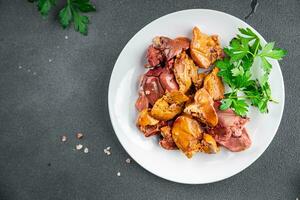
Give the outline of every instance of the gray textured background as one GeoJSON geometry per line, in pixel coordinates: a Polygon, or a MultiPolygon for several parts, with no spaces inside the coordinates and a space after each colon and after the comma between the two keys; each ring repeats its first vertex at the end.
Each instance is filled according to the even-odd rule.
{"type": "Polygon", "coordinates": [[[109,119],[107,104],[107,93],[110,75],[118,55],[129,39],[140,29],[153,20],[168,13],[188,8],[207,8],[223,11],[243,19],[250,10],[250,0],[203,1],[195,0],[191,1],[175,0],[154,1],[128,0],[110,0],[96,1],[97,12],[92,14],[89,35],[84,37],[70,29],[62,31],[55,16],[56,10],[51,13],[48,19],[43,20],[33,5],[24,0],[0,0],[0,200],[69,199],[73,200],[94,199],[132,199],[287,199],[295,200],[300,195],[300,141],[299,128],[300,36],[300,0],[260,1],[256,14],[246,20],[269,41],[277,41],[277,45],[288,50],[289,54],[281,63],[286,89],[286,103],[283,118],[278,132],[268,149],[257,161],[244,171],[235,176],[220,182],[204,185],[185,185],[169,182],[151,174],[135,163],[126,164],[125,160],[128,156],[116,138],[109,119]],[[86,154],[72,150],[77,142],[74,135],[77,131],[82,131],[86,137],[80,142],[89,148],[90,152],[86,154]],[[112,146],[112,156],[106,156],[102,150],[108,146],[112,146]],[[69,140],[65,145],[59,141],[62,134],[67,134],[69,140]],[[115,175],[118,171],[122,174],[120,178],[115,175]]]}

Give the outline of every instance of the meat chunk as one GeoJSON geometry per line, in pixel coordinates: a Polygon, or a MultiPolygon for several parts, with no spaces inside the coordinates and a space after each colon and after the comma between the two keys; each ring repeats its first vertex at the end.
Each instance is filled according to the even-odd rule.
{"type": "Polygon", "coordinates": [[[229,109],[228,109],[224,111],[219,110],[219,107],[220,103],[218,102],[214,104],[217,111],[218,119],[219,122],[217,126],[211,130],[210,129],[210,134],[212,134],[217,142],[218,143],[223,146],[230,150],[235,152],[244,150],[250,147],[251,143],[251,140],[249,136],[245,127],[246,123],[250,120],[248,118],[244,118],[239,116],[235,114],[233,110],[229,109]]]}
{"type": "Polygon", "coordinates": [[[165,63],[169,65],[172,63],[168,63],[168,61],[180,54],[183,51],[188,49],[190,45],[190,41],[189,39],[184,37],[180,37],[173,39],[171,39],[167,37],[162,36],[158,36],[153,39],[153,44],[148,47],[146,56],[148,63],[149,64],[145,66],[148,67],[155,67],[164,63],[165,63]]]}
{"type": "Polygon", "coordinates": [[[203,139],[201,140],[201,144],[200,151],[207,153],[212,153],[214,154],[220,151],[219,147],[218,147],[216,142],[214,138],[210,135],[206,133],[203,134],[203,139]]]}
{"type": "Polygon", "coordinates": [[[158,99],[163,96],[164,92],[164,89],[162,87],[158,77],[145,77],[146,79],[143,86],[143,90],[148,100],[151,105],[154,105],[157,100],[158,99]]]}
{"type": "Polygon", "coordinates": [[[165,121],[173,119],[175,116],[182,112],[183,107],[183,103],[189,100],[189,98],[179,91],[173,91],[175,92],[168,93],[158,100],[156,102],[151,110],[151,115],[155,118],[159,120],[165,121]]]}
{"type": "Polygon", "coordinates": [[[165,126],[160,129],[161,131],[161,135],[164,137],[162,138],[164,139],[160,140],[159,144],[165,149],[169,150],[173,150],[178,149],[172,137],[171,128],[169,125],[167,126],[165,126]]]}
{"type": "Polygon", "coordinates": [[[151,69],[145,74],[141,77],[140,85],[139,90],[139,96],[137,100],[135,105],[138,111],[140,111],[144,109],[149,107],[149,104],[153,106],[156,101],[161,97],[162,97],[165,92],[170,92],[179,90],[178,89],[178,85],[176,81],[175,80],[174,74],[171,70],[167,68],[157,67],[158,68],[151,69]]]}
{"type": "Polygon", "coordinates": [[[147,50],[147,54],[146,55],[149,65],[146,65],[146,67],[153,67],[159,65],[162,61],[163,63],[164,57],[164,56],[162,52],[158,49],[157,49],[152,45],[150,45],[147,50]]]}
{"type": "Polygon", "coordinates": [[[188,49],[190,45],[190,41],[189,39],[184,37],[180,37],[173,39],[171,39],[167,37],[162,36],[158,36],[153,39],[153,45],[156,49],[160,49],[163,53],[167,61],[178,55],[183,51],[188,49]]]}
{"type": "Polygon", "coordinates": [[[202,133],[203,131],[200,126],[198,122],[191,117],[186,115],[183,115],[178,117],[175,121],[173,125],[172,131],[172,135],[173,139],[177,146],[188,158],[192,157],[194,153],[198,152],[201,146],[200,141],[202,138],[202,133]]]}
{"type": "Polygon", "coordinates": [[[150,110],[148,109],[143,109],[139,114],[137,121],[137,125],[139,128],[144,134],[147,137],[160,133],[160,128],[163,126],[165,126],[166,122],[161,122],[158,120],[154,118],[150,115],[150,110]]]}
{"type": "Polygon", "coordinates": [[[214,103],[213,100],[207,91],[203,88],[196,92],[194,99],[194,102],[190,104],[185,107],[184,112],[193,116],[197,118],[203,123],[208,125],[209,126],[213,127],[217,125],[218,123],[218,119],[217,114],[214,107],[214,103]]]}
{"type": "Polygon", "coordinates": [[[184,52],[183,52],[176,58],[174,66],[174,72],[176,80],[179,86],[179,90],[185,93],[189,90],[193,82],[196,82],[198,79],[198,70],[194,63],[192,59],[190,59],[188,55],[184,52]]]}
{"type": "MultiPolygon", "coordinates": [[[[235,136],[228,137],[230,138],[225,140],[219,139],[223,137],[216,137],[216,141],[221,145],[228,149],[229,150],[233,152],[239,152],[244,150],[250,147],[252,143],[247,131],[244,127],[241,131],[241,135],[238,137],[233,137],[235,136]]],[[[220,133],[219,131],[217,135],[223,134],[224,133],[224,129],[223,131],[222,129],[220,133]]],[[[226,131],[225,132],[225,134],[228,134],[226,131]]]]}
{"type": "Polygon", "coordinates": [[[166,93],[167,92],[177,91],[179,87],[175,79],[174,73],[169,69],[168,68],[164,68],[163,72],[160,74],[159,79],[160,77],[160,82],[166,93]]]}
{"type": "Polygon", "coordinates": [[[209,74],[205,77],[203,86],[207,91],[213,99],[214,100],[220,100],[224,98],[224,90],[225,92],[224,86],[222,81],[218,75],[219,69],[216,67],[215,67],[210,74],[209,74]]]}
{"type": "Polygon", "coordinates": [[[194,27],[193,30],[193,37],[191,43],[190,50],[191,56],[194,61],[199,67],[203,68],[207,68],[213,64],[216,60],[224,57],[224,53],[220,45],[219,38],[215,35],[209,36],[203,33],[202,34],[200,30],[198,27],[194,27]]]}

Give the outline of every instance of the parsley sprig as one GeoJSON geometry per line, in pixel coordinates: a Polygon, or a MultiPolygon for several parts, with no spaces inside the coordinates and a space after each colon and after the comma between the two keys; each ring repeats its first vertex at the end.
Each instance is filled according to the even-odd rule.
{"type": "Polygon", "coordinates": [[[278,103],[272,99],[270,85],[268,81],[272,66],[269,59],[281,60],[286,55],[286,51],[278,48],[274,48],[275,42],[272,42],[262,45],[258,36],[249,28],[244,29],[240,28],[237,36],[231,40],[229,46],[223,49],[228,56],[224,59],[216,62],[216,66],[220,69],[219,76],[222,77],[223,81],[229,85],[231,91],[225,94],[225,98],[221,102],[220,110],[225,110],[231,107],[235,112],[235,113],[241,116],[245,116],[247,114],[249,106],[249,101],[253,107],[254,106],[258,108],[261,113],[268,113],[268,102],[273,102],[278,103]],[[254,79],[251,68],[258,67],[263,71],[263,76],[254,79]]]}
{"type": "MultiPolygon", "coordinates": [[[[74,24],[74,29],[84,35],[87,35],[88,31],[89,17],[81,14],[81,13],[85,13],[89,12],[96,11],[95,6],[89,1],[91,0],[67,0],[65,5],[63,9],[60,10],[59,15],[59,21],[63,28],[66,28],[70,26],[72,21],[74,24]]],[[[37,5],[38,9],[42,16],[47,16],[50,11],[56,4],[56,0],[28,0],[31,2],[37,2],[37,5]]]]}

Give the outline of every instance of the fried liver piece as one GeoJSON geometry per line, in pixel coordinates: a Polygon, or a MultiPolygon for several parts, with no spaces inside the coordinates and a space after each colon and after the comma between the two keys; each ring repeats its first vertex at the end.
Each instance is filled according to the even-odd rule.
{"type": "Polygon", "coordinates": [[[191,58],[185,53],[187,52],[183,52],[175,59],[174,68],[174,72],[176,80],[179,86],[179,91],[181,91],[184,93],[185,93],[189,90],[192,85],[193,82],[197,82],[198,78],[198,69],[191,58]]]}
{"type": "Polygon", "coordinates": [[[203,88],[199,90],[195,94],[194,98],[194,102],[190,104],[185,107],[184,112],[193,116],[200,120],[202,123],[206,124],[211,127],[215,127],[218,123],[218,119],[217,114],[214,107],[214,102],[212,98],[207,91],[203,88]]]}
{"type": "Polygon", "coordinates": [[[198,122],[190,116],[186,115],[182,115],[177,118],[174,123],[172,129],[172,136],[174,141],[177,146],[188,158],[192,157],[194,153],[198,152],[201,146],[200,141],[202,138],[202,133],[203,131],[200,126],[198,122]]]}
{"type": "Polygon", "coordinates": [[[213,99],[214,100],[220,100],[224,98],[224,93],[225,89],[222,81],[220,77],[219,78],[217,74],[219,71],[220,70],[216,67],[215,67],[210,74],[209,74],[204,78],[203,89],[204,87],[213,99]]]}
{"type": "Polygon", "coordinates": [[[190,53],[192,58],[197,65],[201,68],[207,68],[209,67],[217,60],[224,57],[224,53],[220,45],[219,39],[217,35],[215,35],[209,36],[201,32],[199,28],[198,27],[194,27],[192,33],[193,31],[193,36],[190,47],[190,53]]]}

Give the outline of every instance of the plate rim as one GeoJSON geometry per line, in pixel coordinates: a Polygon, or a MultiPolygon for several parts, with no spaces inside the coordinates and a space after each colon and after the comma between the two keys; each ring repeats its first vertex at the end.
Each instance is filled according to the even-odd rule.
{"type": "Polygon", "coordinates": [[[279,122],[276,126],[275,133],[272,137],[266,144],[266,148],[260,153],[259,153],[257,157],[251,160],[248,165],[243,167],[237,172],[221,178],[210,181],[200,182],[194,182],[196,181],[191,182],[179,180],[171,179],[157,174],[150,169],[146,166],[142,164],[140,160],[136,159],[125,147],[124,142],[120,138],[116,131],[117,130],[116,125],[118,123],[112,120],[112,114],[113,110],[111,100],[112,79],[114,74],[115,74],[116,66],[118,62],[120,55],[124,52],[126,48],[129,44],[142,30],[161,19],[168,16],[177,14],[185,12],[206,11],[212,12],[224,15],[239,21],[245,24],[253,30],[254,30],[257,35],[261,38],[263,43],[267,43],[263,36],[250,25],[246,22],[239,18],[230,14],[221,11],[210,9],[185,9],[183,10],[177,11],[163,15],[148,23],[140,29],[128,40],[126,44],[120,52],[112,70],[109,81],[108,92],[108,106],[110,121],[112,125],[114,132],[122,146],[130,157],[136,161],[139,165],[147,171],[159,177],[169,181],[184,184],[196,185],[197,184],[205,184],[218,182],[227,179],[236,175],[240,173],[250,166],[259,159],[264,152],[268,149],[270,145],[278,131],[279,127],[281,123],[285,105],[285,88],[284,81],[280,65],[278,61],[276,61],[279,67],[279,75],[281,78],[280,80],[282,84],[282,108],[280,111],[279,122]]]}

